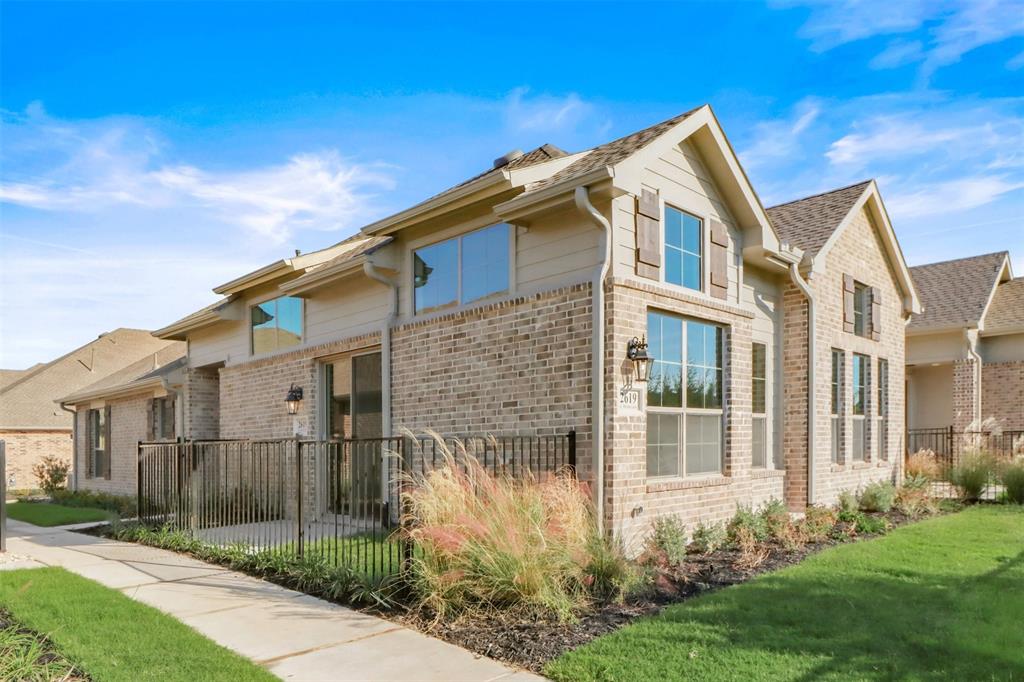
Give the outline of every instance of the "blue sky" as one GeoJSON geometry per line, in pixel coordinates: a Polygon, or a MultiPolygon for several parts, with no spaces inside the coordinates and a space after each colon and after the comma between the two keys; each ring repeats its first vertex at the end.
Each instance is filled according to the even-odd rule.
{"type": "Polygon", "coordinates": [[[1,3],[0,13],[0,366],[16,368],[47,360],[116,326],[159,327],[213,300],[212,286],[294,251],[321,248],[354,232],[358,227],[477,173],[505,151],[550,142],[568,150],[582,150],[706,102],[713,106],[764,203],[768,205],[875,177],[911,265],[1009,248],[1017,275],[1024,275],[1024,0],[961,3],[917,0],[824,3],[791,1],[728,4],[502,3],[411,4],[1,3]]]}

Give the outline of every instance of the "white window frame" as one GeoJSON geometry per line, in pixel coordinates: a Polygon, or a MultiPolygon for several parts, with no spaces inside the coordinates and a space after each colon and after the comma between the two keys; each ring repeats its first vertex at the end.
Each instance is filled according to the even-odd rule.
{"type": "Polygon", "coordinates": [[[448,231],[433,235],[429,238],[411,242],[408,249],[407,260],[409,295],[409,309],[413,317],[429,317],[435,315],[448,313],[472,307],[493,299],[512,294],[515,288],[516,248],[516,225],[506,222],[487,222],[486,224],[452,233],[448,231]],[[469,302],[463,302],[463,251],[462,242],[465,237],[481,231],[502,225],[506,227],[508,235],[508,281],[505,289],[469,302]],[[456,301],[448,306],[424,312],[417,311],[415,279],[415,255],[417,251],[454,240],[456,244],[456,301]]]}
{"type": "Polygon", "coordinates": [[[830,402],[831,440],[831,463],[840,465],[844,460],[843,416],[844,412],[845,352],[840,349],[832,348],[830,354],[831,363],[830,384],[830,402]],[[838,377],[835,376],[837,367],[838,369],[838,377]]]}
{"type": "Polygon", "coordinates": [[[680,203],[662,200],[661,205],[660,238],[661,260],[662,265],[659,269],[659,281],[664,285],[694,295],[709,295],[710,285],[710,273],[707,264],[708,253],[710,248],[710,236],[709,232],[710,216],[704,212],[682,207],[680,203]],[[667,241],[666,237],[667,223],[667,212],[670,208],[697,218],[701,224],[701,247],[702,251],[700,259],[701,263],[700,289],[693,289],[667,281],[667,241]]]}
{"type": "Polygon", "coordinates": [[[249,351],[250,357],[268,357],[279,353],[290,352],[300,348],[306,344],[307,324],[306,316],[307,312],[306,299],[298,296],[277,293],[249,302],[247,309],[247,315],[245,323],[247,327],[249,351]],[[283,298],[294,298],[300,301],[300,324],[301,328],[299,344],[283,348],[275,348],[274,350],[259,354],[255,352],[252,321],[252,314],[253,308],[283,298]]]}
{"type": "Polygon", "coordinates": [[[770,417],[772,413],[771,386],[771,361],[770,354],[771,344],[753,340],[751,348],[751,417],[752,431],[751,435],[752,451],[752,467],[758,469],[770,469],[775,468],[772,443],[773,442],[770,417]],[[764,352],[764,376],[760,379],[764,384],[764,412],[754,412],[753,400],[754,392],[753,387],[758,378],[754,375],[753,360],[754,346],[760,346],[764,352]],[[753,463],[753,453],[754,431],[757,427],[758,420],[760,420],[763,433],[764,457],[763,461],[760,465],[753,463]]]}
{"type": "Polygon", "coordinates": [[[863,338],[871,338],[871,316],[872,310],[871,287],[861,281],[854,280],[854,305],[853,309],[854,321],[854,335],[863,338]],[[862,308],[861,313],[857,313],[858,303],[862,308]],[[860,328],[858,331],[858,314],[860,321],[860,328]]]}
{"type": "Polygon", "coordinates": [[[850,458],[852,462],[863,462],[871,460],[869,451],[870,439],[868,428],[870,409],[870,356],[859,353],[853,353],[851,371],[851,410],[853,444],[851,448],[850,458]],[[863,359],[862,369],[859,373],[863,392],[862,407],[862,414],[857,414],[855,409],[856,403],[854,397],[858,390],[856,379],[858,373],[854,371],[860,359],[863,359]],[[860,428],[860,448],[857,447],[857,432],[860,428]]]}
{"type": "Polygon", "coordinates": [[[728,326],[720,323],[662,310],[648,310],[647,312],[680,319],[682,323],[681,339],[682,349],[682,364],[681,407],[648,406],[645,399],[645,414],[667,414],[676,416],[678,420],[677,472],[673,474],[659,475],[646,474],[646,444],[645,448],[645,474],[648,480],[657,481],[688,480],[707,478],[718,478],[725,475],[725,419],[727,397],[726,384],[729,370],[727,364],[728,326]],[[720,388],[722,395],[721,408],[692,408],[687,406],[687,357],[686,352],[688,331],[686,325],[688,321],[709,325],[721,329],[722,384],[720,388]],[[700,416],[717,416],[719,420],[719,466],[717,471],[686,474],[686,419],[687,415],[700,416]]]}
{"type": "Polygon", "coordinates": [[[878,357],[877,362],[878,367],[875,380],[876,390],[876,403],[875,410],[876,418],[875,441],[877,445],[877,457],[879,461],[889,461],[888,444],[889,388],[888,359],[878,357]]]}

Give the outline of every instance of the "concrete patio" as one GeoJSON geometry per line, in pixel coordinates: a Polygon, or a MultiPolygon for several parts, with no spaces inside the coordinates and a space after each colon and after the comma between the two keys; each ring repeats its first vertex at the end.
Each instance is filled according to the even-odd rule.
{"type": "Polygon", "coordinates": [[[0,569],[59,566],[112,588],[175,617],[225,647],[253,660],[284,680],[307,680],[516,682],[542,679],[376,616],[366,614],[172,552],[80,534],[64,528],[42,528],[9,519],[8,561],[0,557],[0,569]]]}

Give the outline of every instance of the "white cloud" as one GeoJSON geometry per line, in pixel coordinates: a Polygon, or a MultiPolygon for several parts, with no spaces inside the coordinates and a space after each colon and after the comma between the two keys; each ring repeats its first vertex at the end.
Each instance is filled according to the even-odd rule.
{"type": "MultiPolygon", "coordinates": [[[[810,8],[810,16],[798,34],[811,40],[811,49],[818,52],[828,51],[843,44],[880,36],[923,33],[920,40],[894,40],[870,62],[871,68],[891,68],[914,62],[921,62],[920,75],[925,82],[940,68],[957,62],[966,54],[982,46],[999,43],[1011,38],[1024,36],[1024,0],[903,0],[899,2],[888,0],[844,0],[840,2],[821,2],[817,0],[783,0],[775,4],[781,7],[806,6],[810,8]]],[[[1007,66],[1014,69],[1015,57],[1007,66]]]]}
{"type": "Polygon", "coordinates": [[[511,130],[526,132],[555,132],[574,128],[594,113],[594,107],[580,98],[577,94],[573,93],[560,97],[545,95],[529,97],[529,87],[520,87],[513,90],[506,99],[504,112],[506,124],[511,130]]]}
{"type": "Polygon", "coordinates": [[[887,206],[891,214],[906,219],[945,213],[953,213],[977,208],[989,204],[1007,193],[1024,188],[1024,181],[1015,181],[1002,177],[988,176],[962,178],[920,186],[908,192],[894,194],[887,199],[887,206]]]}
{"type": "Polygon", "coordinates": [[[376,190],[393,188],[393,182],[382,164],[361,164],[343,158],[337,149],[297,154],[280,163],[240,171],[204,169],[192,164],[173,162],[168,146],[151,126],[137,119],[114,118],[85,122],[70,122],[51,119],[36,104],[23,115],[6,113],[3,118],[5,172],[0,188],[0,201],[42,210],[97,213],[117,205],[169,211],[192,209],[221,224],[238,227],[279,244],[301,229],[334,230],[356,227],[380,209],[374,203],[376,190]]]}
{"type": "Polygon", "coordinates": [[[821,112],[820,104],[815,98],[806,98],[795,106],[790,116],[783,119],[759,122],[753,126],[753,139],[740,155],[746,167],[754,167],[791,156],[798,152],[800,137],[817,119],[821,112]]]}

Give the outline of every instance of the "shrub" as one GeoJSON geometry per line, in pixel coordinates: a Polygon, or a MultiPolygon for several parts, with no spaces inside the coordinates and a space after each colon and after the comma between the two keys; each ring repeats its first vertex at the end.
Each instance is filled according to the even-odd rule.
{"type": "Polygon", "coordinates": [[[827,540],[837,520],[834,511],[827,507],[811,506],[806,509],[804,517],[799,524],[800,531],[808,542],[823,542],[827,540]]]}
{"type": "Polygon", "coordinates": [[[861,513],[858,513],[855,523],[856,532],[862,534],[883,534],[889,530],[891,526],[889,521],[883,517],[876,517],[861,513]]]}
{"type": "Polygon", "coordinates": [[[781,539],[789,536],[792,525],[792,521],[787,507],[782,501],[773,498],[766,503],[761,509],[759,514],[764,521],[769,536],[775,539],[781,539]]]}
{"type": "Polygon", "coordinates": [[[59,489],[51,493],[51,497],[54,502],[71,507],[95,507],[115,512],[122,518],[133,517],[137,511],[136,499],[131,496],[116,495],[105,493],[80,490],[81,491],[73,491],[65,489],[59,489]]]}
{"type": "Polygon", "coordinates": [[[911,455],[907,458],[905,474],[909,478],[915,479],[919,478],[928,481],[938,480],[941,474],[941,470],[935,454],[932,450],[922,449],[911,455]]]}
{"type": "Polygon", "coordinates": [[[70,461],[59,458],[53,455],[46,455],[32,467],[32,471],[39,483],[41,490],[48,494],[65,487],[71,466],[70,461]]]}
{"type": "Polygon", "coordinates": [[[1001,480],[1005,488],[1007,499],[1012,502],[1019,504],[1024,504],[1024,459],[1019,458],[1005,465],[1001,472],[1001,480]]]}
{"type": "Polygon", "coordinates": [[[960,490],[961,496],[965,501],[978,501],[989,484],[993,469],[993,460],[986,452],[971,452],[964,456],[959,464],[953,468],[950,478],[951,482],[960,490]]]}
{"type": "Polygon", "coordinates": [[[849,515],[858,511],[859,505],[856,495],[853,491],[848,490],[844,490],[839,493],[837,504],[840,514],[845,514],[849,515]]]}
{"type": "Polygon", "coordinates": [[[690,549],[695,552],[701,554],[710,554],[724,545],[727,538],[726,530],[722,523],[707,524],[703,522],[699,522],[694,529],[690,545],[690,549]]]}
{"type": "Polygon", "coordinates": [[[679,566],[686,558],[686,527],[678,516],[666,516],[656,519],[653,525],[653,532],[649,540],[650,548],[663,556],[666,562],[671,566],[679,566]]]}
{"type": "Polygon", "coordinates": [[[925,488],[905,485],[899,488],[896,494],[894,505],[896,510],[911,518],[934,514],[938,512],[938,505],[925,488]]]}
{"type": "Polygon", "coordinates": [[[883,513],[887,512],[892,508],[896,493],[895,485],[888,481],[876,481],[867,485],[860,493],[857,500],[859,509],[868,512],[878,512],[883,513]]]}
{"type": "Polygon", "coordinates": [[[621,560],[598,533],[590,498],[572,476],[562,474],[543,480],[516,481],[506,477],[493,477],[458,441],[452,447],[438,437],[437,444],[445,463],[414,481],[403,494],[408,532],[420,551],[410,564],[410,582],[416,601],[440,618],[480,607],[516,608],[552,613],[567,619],[593,595],[591,588],[605,591],[623,566],[609,567],[609,556],[621,560]]]}
{"type": "Polygon", "coordinates": [[[768,539],[769,533],[767,525],[763,517],[748,507],[738,506],[735,514],[732,519],[728,522],[726,530],[728,539],[731,544],[738,547],[741,541],[751,539],[757,542],[763,542],[768,539]]]}

